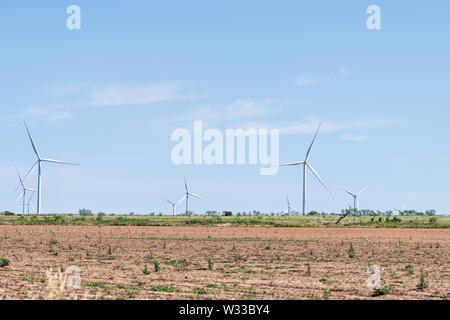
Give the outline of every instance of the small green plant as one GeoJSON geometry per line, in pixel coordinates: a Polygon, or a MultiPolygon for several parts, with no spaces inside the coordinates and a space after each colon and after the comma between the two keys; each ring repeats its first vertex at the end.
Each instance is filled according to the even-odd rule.
{"type": "Polygon", "coordinates": [[[144,266],[143,273],[146,275],[150,274],[151,272],[148,268],[146,264],[144,266]]]}
{"type": "Polygon", "coordinates": [[[349,255],[350,258],[354,258],[356,257],[354,248],[352,242],[350,242],[349,255]]]}
{"type": "Polygon", "coordinates": [[[4,257],[0,258],[0,267],[8,266],[10,264],[10,260],[6,258],[2,258],[4,257]]]}
{"type": "Polygon", "coordinates": [[[429,285],[427,280],[428,272],[426,272],[422,269],[421,268],[420,275],[420,280],[418,285],[418,289],[423,289],[421,290],[428,288],[429,285]]]}
{"type": "Polygon", "coordinates": [[[408,265],[405,267],[406,273],[407,271],[407,275],[412,275],[414,274],[414,270],[412,265],[408,265]]]}
{"type": "Polygon", "coordinates": [[[51,247],[53,245],[54,245],[58,243],[57,240],[56,240],[52,238],[51,238],[49,242],[51,247]]]}
{"type": "Polygon", "coordinates": [[[330,295],[330,291],[329,289],[325,289],[323,293],[323,298],[324,300],[328,300],[330,295]]]}
{"type": "Polygon", "coordinates": [[[108,255],[112,255],[113,251],[112,252],[112,248],[113,247],[109,246],[108,251],[108,255]]]}
{"type": "Polygon", "coordinates": [[[195,288],[194,293],[199,295],[208,294],[208,291],[205,289],[196,289],[195,288]]]}
{"type": "Polygon", "coordinates": [[[209,270],[213,270],[214,266],[214,260],[212,258],[208,258],[207,260],[208,264],[208,268],[209,270]]]}
{"type": "Polygon", "coordinates": [[[308,262],[307,267],[306,276],[310,276],[311,274],[311,264],[312,263],[308,262]]]}
{"type": "Polygon", "coordinates": [[[389,294],[391,291],[391,287],[389,286],[383,286],[379,288],[377,288],[375,289],[372,295],[373,297],[385,295],[389,294]]]}
{"type": "Polygon", "coordinates": [[[68,250],[72,250],[73,248],[72,244],[69,244],[68,249],[68,250]]]}
{"type": "Polygon", "coordinates": [[[156,261],[153,262],[154,266],[154,271],[156,272],[160,271],[160,262],[156,261]]]}

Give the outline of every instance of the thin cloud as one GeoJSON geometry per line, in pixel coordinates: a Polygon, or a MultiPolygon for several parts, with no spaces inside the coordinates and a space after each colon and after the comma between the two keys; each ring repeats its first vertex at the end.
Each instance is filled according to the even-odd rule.
{"type": "Polygon", "coordinates": [[[340,139],[346,141],[359,142],[363,142],[369,139],[368,138],[367,136],[360,135],[348,134],[344,134],[340,136],[340,139]]]}
{"type": "Polygon", "coordinates": [[[241,118],[259,117],[279,113],[277,106],[280,101],[268,99],[239,99],[229,104],[219,104],[199,106],[191,113],[173,120],[178,121],[186,121],[199,120],[208,121],[225,120],[241,118]]]}
{"type": "Polygon", "coordinates": [[[23,109],[18,113],[14,116],[21,118],[38,118],[42,119],[46,121],[57,121],[67,119],[71,117],[71,113],[67,111],[63,111],[59,110],[59,106],[49,107],[44,107],[30,106],[23,109]]]}
{"type": "Polygon", "coordinates": [[[183,94],[179,85],[172,83],[164,83],[160,84],[133,86],[114,85],[106,87],[95,87],[90,89],[87,95],[88,97],[86,104],[90,106],[99,106],[103,107],[112,106],[123,106],[148,104],[165,101],[182,100],[191,100],[196,98],[199,96],[193,95],[183,94]]]}
{"type": "Polygon", "coordinates": [[[280,134],[291,135],[314,134],[319,124],[322,123],[321,132],[328,133],[332,133],[352,130],[361,129],[368,129],[392,125],[398,123],[399,121],[380,119],[353,121],[321,121],[314,119],[310,119],[309,121],[297,123],[280,123],[276,125],[264,123],[252,122],[243,123],[242,127],[246,128],[269,129],[279,129],[280,134]]]}
{"type": "Polygon", "coordinates": [[[339,77],[344,77],[348,75],[349,73],[348,69],[344,67],[341,67],[337,72],[326,75],[320,76],[302,75],[297,77],[294,81],[294,85],[297,87],[302,87],[319,83],[335,79],[339,77]]]}

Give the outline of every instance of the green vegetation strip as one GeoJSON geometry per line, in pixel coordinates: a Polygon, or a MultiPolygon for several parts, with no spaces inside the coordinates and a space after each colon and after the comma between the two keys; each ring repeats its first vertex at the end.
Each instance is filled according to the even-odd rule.
{"type": "Polygon", "coordinates": [[[84,215],[64,214],[42,215],[38,216],[34,215],[0,215],[0,225],[53,225],[76,226],[197,226],[221,226],[219,225],[236,226],[293,227],[363,227],[386,228],[450,228],[450,216],[446,215],[426,216],[385,216],[381,215],[373,216],[350,216],[345,218],[337,226],[335,223],[340,216],[336,215],[292,216],[270,216],[266,215],[258,216],[175,216],[135,215],[131,216],[103,215],[84,215]]]}

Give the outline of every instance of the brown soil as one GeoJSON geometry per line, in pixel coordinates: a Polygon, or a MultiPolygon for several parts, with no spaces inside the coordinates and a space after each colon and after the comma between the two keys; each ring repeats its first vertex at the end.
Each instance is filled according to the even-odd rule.
{"type": "Polygon", "coordinates": [[[450,292],[450,231],[443,229],[305,228],[247,227],[81,227],[43,226],[0,226],[0,256],[10,260],[10,265],[0,267],[0,299],[230,299],[427,299],[444,299],[450,292]],[[367,288],[366,281],[370,275],[367,271],[368,264],[380,266],[382,282],[391,289],[387,295],[372,297],[374,290],[367,288]],[[65,271],[70,265],[81,268],[82,288],[68,290],[64,285],[64,272],[57,277],[57,270],[61,268],[65,271]],[[418,289],[422,269],[428,288],[418,289]],[[350,257],[350,243],[354,248],[354,258],[350,257]],[[159,262],[160,270],[155,272],[155,261],[159,262]],[[149,272],[144,274],[145,266],[149,272]]]}

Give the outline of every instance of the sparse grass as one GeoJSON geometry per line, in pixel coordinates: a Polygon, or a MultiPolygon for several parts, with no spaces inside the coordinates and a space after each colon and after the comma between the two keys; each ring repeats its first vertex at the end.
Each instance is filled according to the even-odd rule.
{"type": "Polygon", "coordinates": [[[156,272],[160,271],[160,262],[156,261],[153,262],[154,266],[154,271],[156,272]]]}
{"type": "Polygon", "coordinates": [[[428,288],[429,286],[427,279],[428,273],[429,272],[425,272],[422,268],[420,271],[420,279],[419,283],[417,287],[422,290],[428,288]]]}
{"type": "Polygon", "coordinates": [[[353,246],[352,242],[350,242],[349,253],[348,251],[349,255],[349,258],[354,258],[356,257],[355,250],[353,246]]]}
{"type": "Polygon", "coordinates": [[[407,274],[408,275],[412,275],[414,274],[414,270],[412,265],[407,265],[405,268],[405,270],[407,274]]]}
{"type": "Polygon", "coordinates": [[[167,292],[174,292],[175,290],[176,289],[171,286],[163,285],[158,285],[160,286],[155,286],[151,288],[152,291],[167,292]]]}
{"type": "Polygon", "coordinates": [[[208,264],[208,268],[209,270],[213,270],[214,268],[214,260],[212,258],[208,258],[207,260],[208,264]]]}
{"type": "Polygon", "coordinates": [[[390,293],[392,291],[390,286],[387,286],[383,285],[382,287],[374,289],[374,291],[372,295],[374,297],[386,295],[390,293]]]}
{"type": "Polygon", "coordinates": [[[221,287],[219,285],[210,283],[211,284],[207,284],[206,287],[209,288],[214,288],[218,289],[221,287]]]}
{"type": "Polygon", "coordinates": [[[311,264],[312,263],[308,262],[307,267],[306,276],[310,276],[311,274],[311,264]]]}

